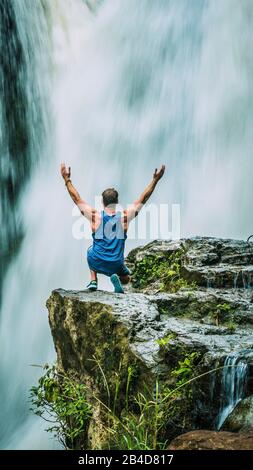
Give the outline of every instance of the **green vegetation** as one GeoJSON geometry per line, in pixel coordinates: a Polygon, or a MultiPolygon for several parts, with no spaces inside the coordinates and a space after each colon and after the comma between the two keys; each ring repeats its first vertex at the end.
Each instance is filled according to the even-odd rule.
{"type": "Polygon", "coordinates": [[[197,352],[193,352],[189,354],[183,359],[184,360],[179,361],[177,366],[176,368],[172,370],[172,376],[176,377],[177,379],[177,383],[178,385],[182,385],[186,383],[193,375],[195,366],[197,361],[199,358],[200,354],[197,352]]]}
{"type": "Polygon", "coordinates": [[[163,425],[163,416],[164,418],[163,408],[161,402],[161,395],[158,382],[156,383],[156,387],[153,396],[147,388],[145,395],[144,393],[137,393],[132,402],[131,410],[126,413],[123,411],[119,417],[114,414],[108,409],[107,411],[110,417],[110,426],[109,433],[110,437],[109,442],[109,447],[113,449],[128,450],[142,450],[161,449],[165,448],[165,442],[160,442],[158,438],[159,437],[159,433],[163,425]]]}
{"type": "Polygon", "coordinates": [[[126,385],[126,394],[125,401],[126,411],[128,411],[129,407],[129,397],[130,385],[133,378],[134,377],[136,376],[136,371],[135,367],[131,366],[129,366],[128,369],[128,373],[126,385]]]}
{"type": "Polygon", "coordinates": [[[176,333],[172,333],[167,336],[163,338],[156,340],[156,343],[163,349],[167,349],[167,347],[171,340],[175,339],[177,336],[177,334],[176,333]]]}
{"type": "MultiPolygon", "coordinates": [[[[172,371],[173,385],[169,386],[160,386],[157,380],[154,390],[150,390],[147,386],[143,392],[136,392],[129,401],[129,391],[131,382],[135,374],[135,369],[129,365],[125,391],[125,406],[117,413],[117,402],[119,394],[119,381],[115,382],[114,402],[111,407],[93,394],[92,401],[98,402],[104,413],[104,429],[107,436],[106,440],[102,445],[103,449],[141,450],[165,449],[167,444],[167,427],[173,425],[175,418],[181,422],[183,427],[187,425],[187,415],[191,411],[192,382],[199,377],[194,377],[194,367],[198,358],[198,354],[194,352],[187,355],[178,363],[176,368],[172,371]]],[[[87,401],[86,386],[77,382],[74,377],[70,378],[58,372],[55,367],[47,368],[45,375],[39,381],[38,387],[32,387],[31,394],[32,412],[53,424],[46,431],[54,433],[67,449],[77,448],[84,449],[87,444],[87,436],[88,424],[92,414],[92,405],[87,401]]],[[[106,376],[102,370],[103,378],[107,384],[106,376]]],[[[109,386],[104,384],[109,394],[109,386]]]]}
{"type": "Polygon", "coordinates": [[[142,289],[146,287],[151,283],[158,281],[160,284],[159,291],[164,292],[176,292],[182,288],[195,289],[197,284],[193,283],[188,283],[185,279],[181,277],[181,260],[183,253],[181,249],[180,251],[174,253],[165,259],[158,256],[147,256],[136,264],[132,280],[133,285],[135,288],[142,289]]]}
{"type": "Polygon", "coordinates": [[[166,402],[170,405],[166,407],[165,422],[169,422],[173,425],[174,429],[178,429],[180,433],[184,432],[191,429],[191,415],[193,407],[193,385],[196,380],[200,378],[194,371],[200,360],[200,355],[196,352],[190,352],[192,353],[185,354],[172,371],[171,375],[174,379],[174,383],[164,388],[164,396],[167,397],[166,402]]]}
{"type": "Polygon", "coordinates": [[[233,334],[236,330],[237,326],[237,324],[231,320],[227,322],[226,321],[225,325],[229,332],[229,333],[233,334]]]}
{"type": "Polygon", "coordinates": [[[222,303],[224,304],[219,304],[217,305],[215,310],[211,313],[211,316],[215,322],[216,326],[219,326],[223,324],[224,326],[228,326],[229,329],[229,324],[231,325],[232,320],[234,311],[230,305],[226,303],[222,303]]]}
{"type": "Polygon", "coordinates": [[[46,374],[39,379],[39,386],[31,388],[31,410],[37,415],[41,417],[50,424],[46,431],[53,433],[64,446],[66,448],[73,449],[78,441],[83,438],[87,425],[92,414],[92,409],[86,398],[86,389],[85,385],[77,382],[74,378],[58,372],[55,367],[50,368],[46,366],[46,374]]]}
{"type": "Polygon", "coordinates": [[[171,426],[177,425],[182,429],[186,428],[190,421],[190,415],[192,408],[192,383],[199,377],[194,377],[194,369],[199,359],[199,353],[193,352],[184,357],[171,372],[173,383],[169,386],[163,385],[162,387],[157,380],[155,390],[151,393],[148,389],[145,394],[138,393],[133,402],[133,410],[126,415],[123,412],[119,418],[111,415],[112,448],[127,450],[146,450],[165,449],[167,444],[168,428],[171,426]]]}

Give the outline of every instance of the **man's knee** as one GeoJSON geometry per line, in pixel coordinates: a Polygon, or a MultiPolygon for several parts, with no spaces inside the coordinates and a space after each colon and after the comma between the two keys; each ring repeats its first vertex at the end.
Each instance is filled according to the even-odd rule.
{"type": "Polygon", "coordinates": [[[129,283],[131,279],[130,275],[126,275],[124,276],[120,276],[120,279],[122,283],[123,284],[125,285],[129,283]]]}

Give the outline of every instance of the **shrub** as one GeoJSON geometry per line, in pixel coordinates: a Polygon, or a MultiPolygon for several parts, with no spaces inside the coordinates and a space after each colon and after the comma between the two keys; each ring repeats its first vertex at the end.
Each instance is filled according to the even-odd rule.
{"type": "Polygon", "coordinates": [[[181,277],[181,266],[182,250],[171,255],[166,259],[156,256],[147,256],[138,262],[137,261],[132,279],[133,286],[136,288],[142,289],[148,286],[151,282],[160,281],[160,286],[159,291],[176,292],[183,288],[192,289],[196,289],[196,284],[187,282],[184,278],[181,277]]]}
{"type": "Polygon", "coordinates": [[[86,398],[86,387],[72,378],[63,373],[59,373],[55,367],[50,368],[46,365],[46,373],[39,379],[39,383],[37,387],[32,387],[30,396],[31,404],[31,410],[37,415],[47,421],[50,425],[47,429],[48,432],[52,432],[64,446],[66,448],[70,449],[75,447],[76,443],[80,438],[84,440],[84,436],[87,425],[92,414],[92,409],[86,398]]]}

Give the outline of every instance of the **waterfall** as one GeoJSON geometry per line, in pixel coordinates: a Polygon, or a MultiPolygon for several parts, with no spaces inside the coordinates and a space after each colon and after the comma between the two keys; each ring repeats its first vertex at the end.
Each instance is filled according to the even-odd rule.
{"type": "Polygon", "coordinates": [[[33,168],[38,162],[42,155],[40,147],[47,131],[49,122],[46,103],[49,95],[48,65],[49,55],[45,55],[44,50],[49,50],[48,37],[48,26],[40,3],[29,0],[25,3],[18,0],[2,0],[0,8],[0,117],[1,126],[0,137],[1,152],[0,167],[1,196],[0,201],[0,216],[1,220],[0,243],[1,256],[0,273],[0,303],[1,301],[1,290],[4,273],[8,265],[18,250],[24,233],[19,208],[19,202],[25,184],[28,180],[33,168]]]}
{"type": "Polygon", "coordinates": [[[238,352],[232,353],[227,356],[224,363],[224,368],[221,377],[221,392],[220,390],[221,400],[220,411],[216,421],[216,427],[219,431],[227,418],[241,399],[245,398],[248,372],[248,359],[253,356],[253,352],[251,351],[244,350],[238,352]]]}
{"type": "MultiPolygon", "coordinates": [[[[1,54],[5,57],[7,69],[1,71],[0,87],[1,151],[0,177],[1,181],[1,262],[2,302],[0,322],[0,345],[1,349],[0,392],[1,448],[48,448],[54,445],[42,432],[43,424],[29,415],[28,392],[42,371],[30,366],[55,360],[46,314],[45,301],[53,288],[82,289],[88,280],[88,273],[85,263],[85,251],[91,240],[73,239],[71,228],[75,221],[84,232],[86,228],[77,217],[58,173],[59,163],[65,160],[71,165],[73,181],[83,197],[94,203],[94,195],[99,195],[105,187],[113,185],[120,188],[122,205],[132,202],[150,180],[153,170],[162,163],[168,164],[167,178],[153,197],[153,203],[181,203],[182,236],[196,234],[246,238],[253,231],[250,218],[252,195],[252,109],[253,93],[251,83],[253,60],[251,54],[253,5],[251,0],[198,0],[108,0],[100,1],[86,0],[1,0],[1,54]],[[17,106],[9,106],[11,98],[17,106]]],[[[128,244],[130,248],[146,240],[134,240],[128,244]]],[[[144,224],[144,216],[140,215],[139,223],[144,224]]],[[[106,278],[100,285],[108,287],[106,278]]]]}
{"type": "Polygon", "coordinates": [[[51,93],[50,64],[50,31],[47,3],[33,0],[2,0],[0,8],[1,39],[0,96],[1,145],[0,177],[1,187],[0,209],[1,219],[0,243],[1,257],[0,280],[0,341],[1,353],[0,376],[0,448],[11,448],[17,431],[18,440],[14,447],[18,446],[29,427],[27,421],[29,405],[27,399],[29,391],[28,383],[38,374],[31,373],[31,363],[35,360],[40,362],[43,339],[37,339],[40,333],[47,341],[47,350],[51,348],[45,319],[41,320],[37,314],[41,309],[36,306],[36,286],[33,295],[30,281],[36,273],[32,266],[35,246],[30,242],[34,235],[33,227],[28,222],[28,215],[33,196],[29,189],[29,180],[34,171],[39,171],[40,165],[48,160],[48,147],[50,139],[50,97],[51,93]],[[24,211],[21,204],[28,192],[24,211]],[[34,350],[34,358],[30,353],[34,350]]]}

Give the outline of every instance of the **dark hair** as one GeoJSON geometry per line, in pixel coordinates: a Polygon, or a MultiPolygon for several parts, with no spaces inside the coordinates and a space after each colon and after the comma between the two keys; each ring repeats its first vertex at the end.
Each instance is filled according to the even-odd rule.
{"type": "Polygon", "coordinates": [[[112,205],[118,204],[118,192],[113,188],[107,188],[102,194],[104,206],[106,207],[112,204],[114,204],[112,205]]]}

